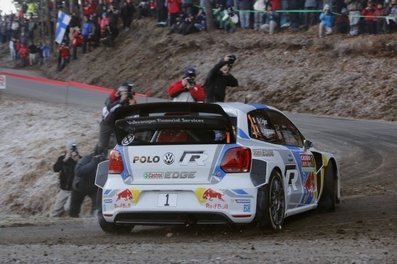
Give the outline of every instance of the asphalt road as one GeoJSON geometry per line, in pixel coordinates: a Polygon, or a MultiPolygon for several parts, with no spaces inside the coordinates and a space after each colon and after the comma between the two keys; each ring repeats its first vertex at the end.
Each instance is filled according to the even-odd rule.
{"type": "MultiPolygon", "coordinates": [[[[132,263],[397,263],[397,169],[397,124],[388,122],[331,118],[288,113],[307,138],[314,142],[315,147],[333,152],[338,159],[341,172],[341,202],[334,213],[319,213],[315,211],[288,218],[284,229],[276,233],[259,230],[253,227],[200,227],[137,227],[129,234],[121,236],[103,234],[94,218],[68,219],[51,220],[47,219],[36,219],[33,226],[28,219],[20,224],[0,227],[0,263],[89,263],[93,262],[132,263]]],[[[22,84],[13,79],[5,92],[55,103],[65,103],[64,99],[67,93],[68,103],[91,105],[97,109],[103,102],[104,95],[89,91],[79,91],[75,88],[54,89],[50,92],[36,84],[22,84]],[[32,97],[40,94],[45,97],[32,97]]]]}

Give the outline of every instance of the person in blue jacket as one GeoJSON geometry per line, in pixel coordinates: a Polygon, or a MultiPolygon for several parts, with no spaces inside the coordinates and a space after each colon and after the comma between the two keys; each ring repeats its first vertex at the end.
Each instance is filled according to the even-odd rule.
{"type": "Polygon", "coordinates": [[[332,33],[332,29],[334,22],[334,17],[331,11],[330,12],[330,7],[327,3],[326,5],[324,5],[323,11],[320,15],[319,20],[320,18],[319,31],[319,37],[322,38],[326,35],[328,35],[332,33]]]}

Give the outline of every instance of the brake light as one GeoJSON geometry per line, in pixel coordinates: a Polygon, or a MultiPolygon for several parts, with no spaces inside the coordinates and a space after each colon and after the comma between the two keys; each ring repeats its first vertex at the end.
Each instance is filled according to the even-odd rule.
{"type": "Polygon", "coordinates": [[[109,155],[109,162],[108,169],[109,173],[116,174],[117,174],[121,173],[124,169],[124,168],[121,155],[119,151],[112,149],[109,155]]]}
{"type": "Polygon", "coordinates": [[[249,148],[237,147],[239,148],[233,148],[228,150],[225,154],[222,161],[221,166],[222,170],[228,173],[250,172],[251,158],[251,152],[249,148]]]}

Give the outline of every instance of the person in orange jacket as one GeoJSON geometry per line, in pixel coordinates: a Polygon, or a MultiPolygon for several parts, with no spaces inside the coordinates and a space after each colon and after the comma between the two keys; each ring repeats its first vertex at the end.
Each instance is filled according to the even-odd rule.
{"type": "Polygon", "coordinates": [[[205,98],[205,93],[202,85],[196,82],[196,73],[195,69],[191,67],[186,67],[183,72],[184,74],[182,79],[176,81],[169,86],[167,90],[168,95],[176,102],[203,102],[205,98]]]}

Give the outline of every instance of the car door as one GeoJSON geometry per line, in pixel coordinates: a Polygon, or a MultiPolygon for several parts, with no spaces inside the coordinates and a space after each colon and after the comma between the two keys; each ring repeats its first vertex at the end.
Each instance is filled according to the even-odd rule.
{"type": "Polygon", "coordinates": [[[303,148],[304,138],[294,124],[285,116],[279,112],[272,110],[268,110],[267,113],[270,122],[277,135],[278,143],[284,146],[288,149],[290,154],[287,158],[288,163],[286,164],[285,173],[288,194],[287,197],[287,209],[291,209],[312,204],[316,202],[317,197],[316,170],[315,160],[313,154],[308,150],[303,148]]]}

